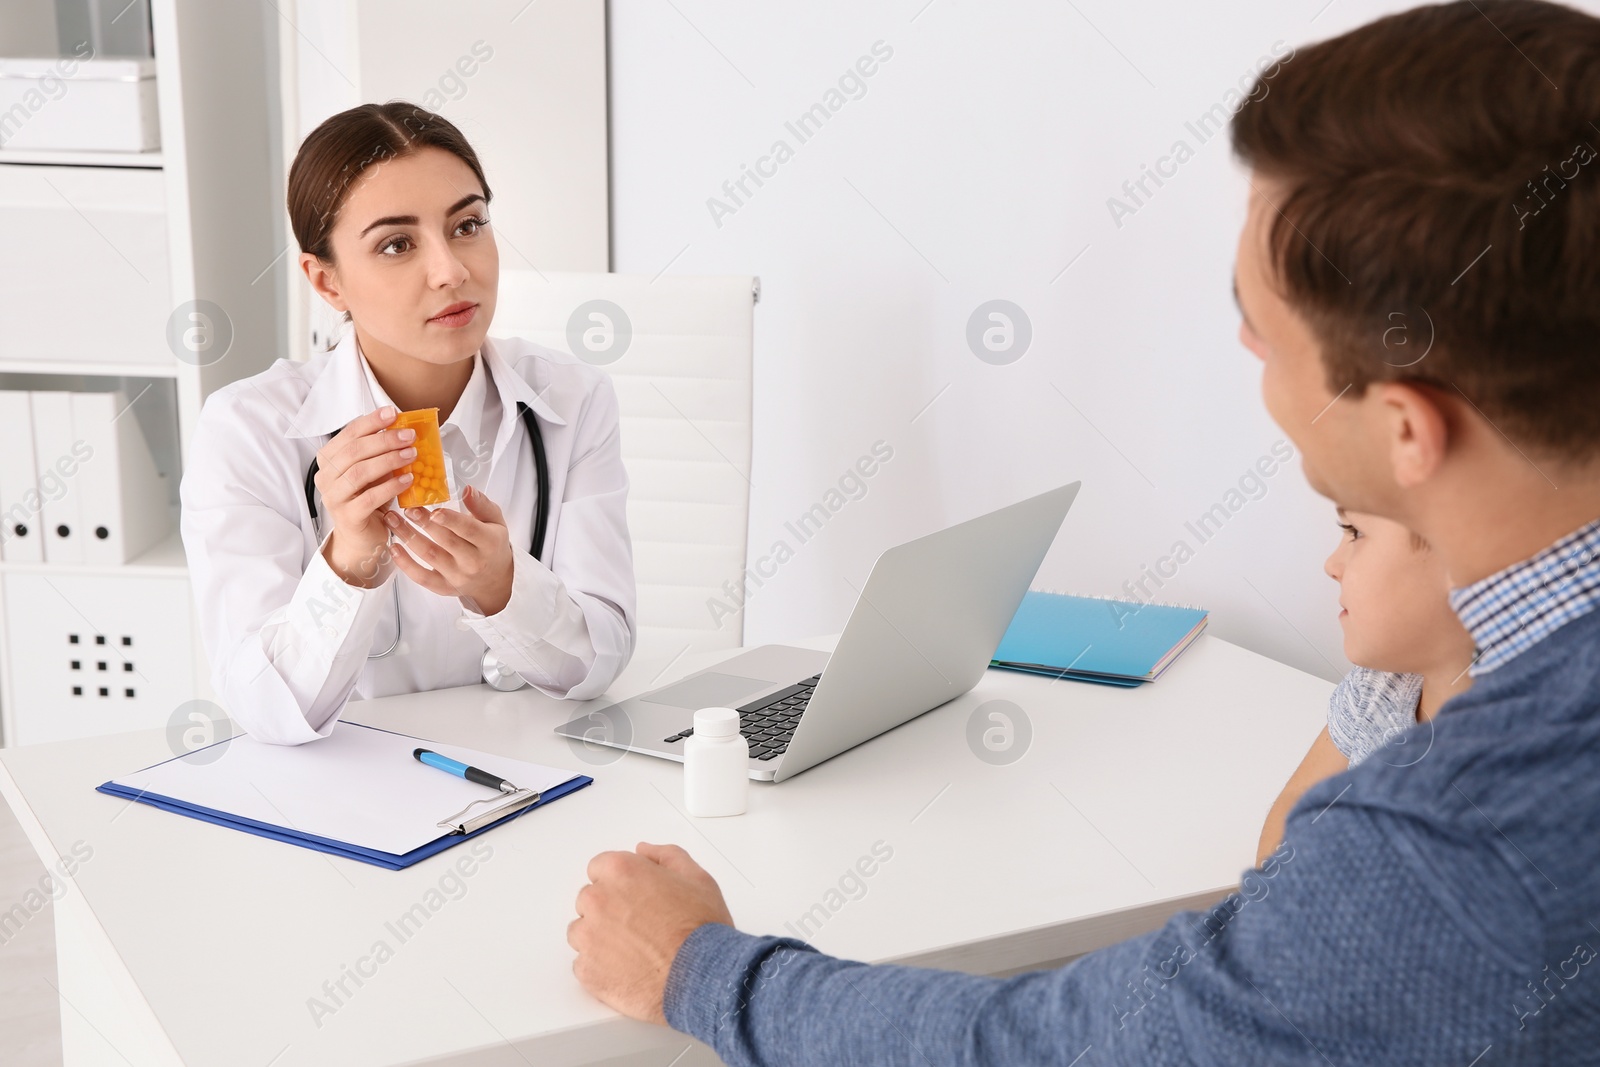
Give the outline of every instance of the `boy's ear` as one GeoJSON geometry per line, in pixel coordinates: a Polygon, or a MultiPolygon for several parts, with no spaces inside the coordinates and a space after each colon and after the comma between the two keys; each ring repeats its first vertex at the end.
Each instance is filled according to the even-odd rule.
{"type": "Polygon", "coordinates": [[[299,256],[299,264],[310,285],[334,310],[342,312],[349,310],[339,290],[336,276],[332,264],[325,262],[312,253],[301,252],[299,256]]]}
{"type": "Polygon", "coordinates": [[[1413,488],[1426,482],[1435,475],[1443,464],[1451,444],[1451,423],[1447,409],[1448,399],[1431,387],[1415,382],[1391,382],[1374,383],[1368,387],[1376,404],[1380,426],[1385,436],[1388,455],[1395,484],[1402,488],[1413,488]]]}

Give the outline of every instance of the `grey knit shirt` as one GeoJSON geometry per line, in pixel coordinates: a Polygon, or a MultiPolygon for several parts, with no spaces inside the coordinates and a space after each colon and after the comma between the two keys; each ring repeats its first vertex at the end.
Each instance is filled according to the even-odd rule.
{"type": "Polygon", "coordinates": [[[1384,672],[1356,666],[1344,678],[1330,696],[1327,725],[1330,739],[1353,767],[1374,751],[1415,725],[1423,681],[1421,675],[1384,672]]]}

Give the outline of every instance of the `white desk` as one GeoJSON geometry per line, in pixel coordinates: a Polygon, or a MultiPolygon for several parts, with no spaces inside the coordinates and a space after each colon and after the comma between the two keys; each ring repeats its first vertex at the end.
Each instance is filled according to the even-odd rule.
{"type": "Polygon", "coordinates": [[[550,731],[576,707],[523,691],[506,695],[478,686],[351,704],[346,718],[592,773],[595,784],[476,839],[493,849],[468,878],[454,873],[472,841],[399,873],[325,856],[95,793],[94,785],[171,755],[163,732],[142,732],[0,752],[0,784],[47,867],[74,848],[93,850],[55,910],[66,1064],[199,1065],[519,1064],[716,1062],[702,1046],[676,1062],[688,1038],[619,1017],[588,996],[573,980],[565,930],[587,861],[595,852],[648,840],[682,843],[720,882],[741,929],[777,933],[821,902],[827,917],[809,938],[822,951],[869,961],[895,960],[994,973],[1066,958],[1156,926],[1174,911],[1219,899],[1251,864],[1264,813],[1324,721],[1329,683],[1210,637],[1202,637],[1155,685],[1121,690],[991,670],[972,693],[778,786],[752,784],[750,810],[741,818],[693,821],[682,813],[681,765],[597,748],[582,754],[550,731]],[[1009,766],[984,763],[968,748],[967,720],[978,705],[1003,698],[1023,708],[1033,730],[1027,753],[1009,766]],[[892,850],[858,897],[827,913],[829,891],[879,841],[892,850]],[[308,1002],[366,957],[360,985],[318,1026],[308,1002]],[[389,925],[420,903],[425,913],[402,940],[389,925]]]}

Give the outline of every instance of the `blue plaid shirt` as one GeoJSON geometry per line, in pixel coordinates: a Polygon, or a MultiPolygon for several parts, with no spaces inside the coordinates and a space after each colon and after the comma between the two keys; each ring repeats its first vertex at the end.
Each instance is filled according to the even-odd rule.
{"type": "Polygon", "coordinates": [[[1450,591],[1451,606],[1474,639],[1477,651],[1469,671],[1475,678],[1511,660],[1569,622],[1600,606],[1600,519],[1582,527],[1535,556],[1470,585],[1450,591]]]}

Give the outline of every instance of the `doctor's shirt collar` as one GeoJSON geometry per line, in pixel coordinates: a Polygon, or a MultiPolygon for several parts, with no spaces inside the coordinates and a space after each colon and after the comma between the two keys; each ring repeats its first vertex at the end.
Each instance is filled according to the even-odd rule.
{"type": "MultiPolygon", "coordinates": [[[[334,349],[330,351],[302,404],[291,418],[286,437],[330,436],[387,399],[366,367],[352,328],[347,330],[334,349]]],[[[542,421],[555,425],[565,425],[566,420],[558,415],[530,383],[499,354],[495,340],[486,338],[467,389],[449,419],[467,432],[466,419],[475,422],[482,415],[483,393],[492,378],[506,410],[514,412],[516,401],[526,403],[542,421]]]]}
{"type": "MultiPolygon", "coordinates": [[[[485,412],[486,374],[484,362],[477,353],[471,357],[473,365],[469,379],[448,417],[440,422],[441,431],[450,426],[457,427],[469,447],[476,448],[480,439],[480,425],[485,412]]],[[[369,362],[357,344],[358,357],[356,361],[361,368],[370,401],[364,410],[370,410],[387,405],[399,407],[388,395],[379,382],[369,362]]]]}

